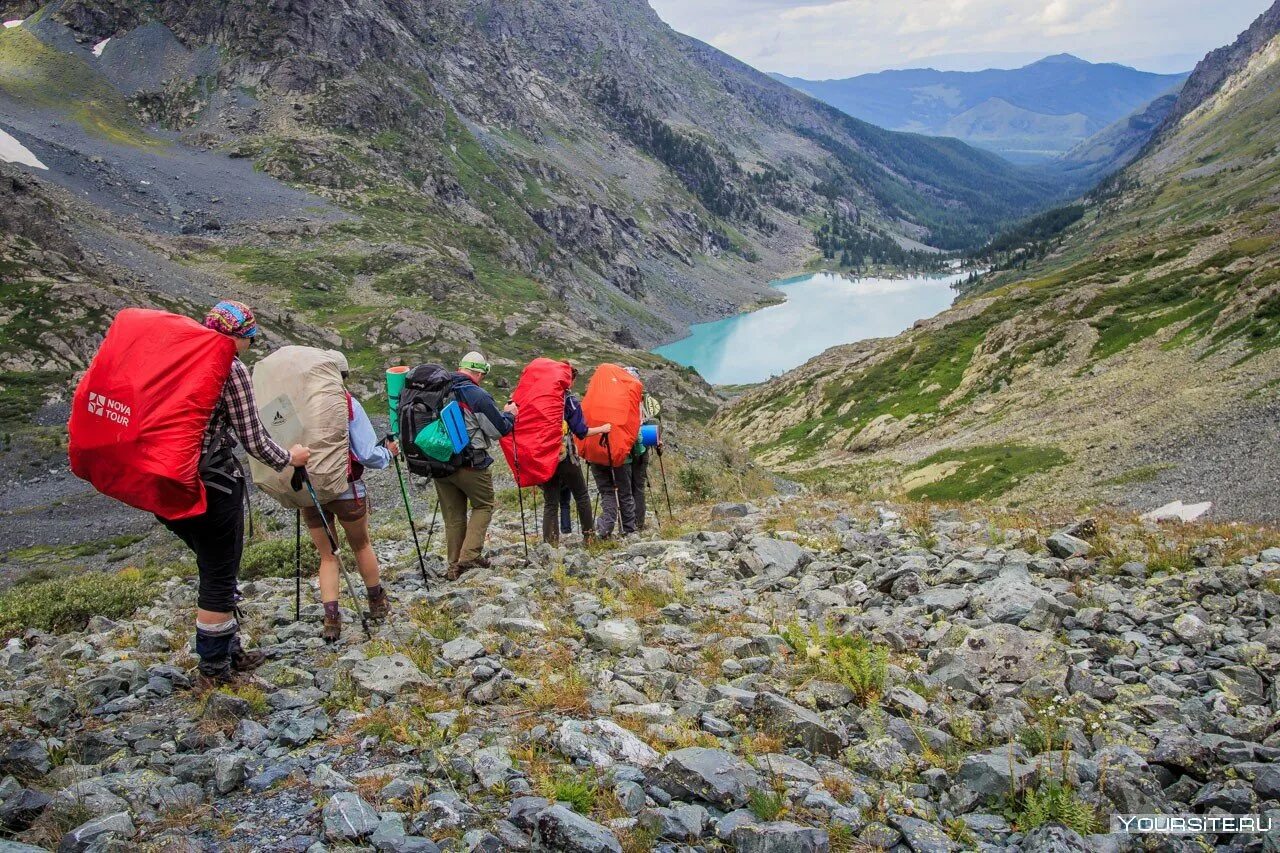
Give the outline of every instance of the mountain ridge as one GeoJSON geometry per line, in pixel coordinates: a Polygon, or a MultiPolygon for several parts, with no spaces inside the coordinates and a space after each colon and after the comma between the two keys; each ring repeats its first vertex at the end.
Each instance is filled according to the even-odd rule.
{"type": "Polygon", "coordinates": [[[1060,153],[1139,108],[1180,82],[1186,74],[1163,75],[1140,71],[1117,63],[1092,63],[1067,53],[1042,58],[1017,69],[990,69],[972,72],[940,71],[932,69],[902,69],[820,81],[772,75],[853,115],[884,127],[940,135],[952,135],[1010,157],[1036,162],[1060,153]],[[961,115],[976,110],[991,110],[994,102],[1003,102],[1015,109],[985,134],[965,133],[961,115]],[[1035,122],[1075,114],[1085,117],[1075,128],[1054,124],[1037,130],[1035,122]]]}

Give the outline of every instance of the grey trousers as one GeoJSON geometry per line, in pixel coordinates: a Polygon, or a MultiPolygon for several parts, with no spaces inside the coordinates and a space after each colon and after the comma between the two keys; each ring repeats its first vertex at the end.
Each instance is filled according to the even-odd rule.
{"type": "Polygon", "coordinates": [[[596,525],[597,534],[603,538],[611,535],[621,515],[621,531],[624,535],[635,533],[637,529],[636,510],[633,493],[631,465],[624,465],[613,468],[603,465],[591,464],[592,475],[600,495],[601,509],[596,525]]]}

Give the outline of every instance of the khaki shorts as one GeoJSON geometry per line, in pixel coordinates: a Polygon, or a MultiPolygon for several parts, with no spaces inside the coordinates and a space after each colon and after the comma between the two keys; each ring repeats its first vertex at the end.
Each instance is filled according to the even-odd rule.
{"type": "MultiPolygon", "coordinates": [[[[368,515],[368,495],[358,499],[340,499],[329,502],[323,505],[326,517],[332,526],[335,516],[339,521],[349,524],[358,521],[368,515]]],[[[309,506],[302,509],[302,515],[304,522],[309,529],[319,529],[324,526],[319,513],[314,506],[309,506]]]]}

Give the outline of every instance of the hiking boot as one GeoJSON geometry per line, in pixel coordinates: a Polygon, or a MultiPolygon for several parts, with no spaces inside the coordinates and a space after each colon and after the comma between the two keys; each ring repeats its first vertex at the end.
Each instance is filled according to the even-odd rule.
{"type": "Polygon", "coordinates": [[[460,572],[464,572],[479,568],[490,568],[491,564],[489,560],[482,555],[471,560],[463,561],[458,564],[460,572]]]}
{"type": "Polygon", "coordinates": [[[258,650],[248,651],[243,648],[238,635],[232,642],[230,654],[230,668],[237,672],[249,672],[257,669],[267,661],[267,656],[265,652],[258,650]]]}
{"type": "Polygon", "coordinates": [[[192,690],[198,694],[202,694],[214,691],[223,686],[234,685],[243,680],[243,676],[228,665],[222,669],[209,671],[199,670],[192,684],[192,690]]]}
{"type": "Polygon", "coordinates": [[[340,639],[342,627],[342,619],[341,615],[334,617],[326,615],[324,618],[322,633],[323,640],[328,643],[334,643],[340,639]]]}
{"type": "Polygon", "coordinates": [[[385,589],[380,589],[377,595],[368,595],[369,614],[369,618],[380,621],[385,620],[390,612],[389,599],[385,589]]]}

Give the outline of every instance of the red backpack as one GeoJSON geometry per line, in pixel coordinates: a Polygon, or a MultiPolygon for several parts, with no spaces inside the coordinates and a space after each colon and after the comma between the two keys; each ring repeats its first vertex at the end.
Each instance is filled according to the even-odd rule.
{"type": "Polygon", "coordinates": [[[519,408],[514,430],[501,439],[501,446],[520,487],[541,485],[549,481],[558,467],[563,439],[565,393],[572,384],[572,369],[566,362],[537,357],[525,368],[512,394],[512,398],[519,408]]]}
{"type": "Polygon", "coordinates": [[[68,451],[72,472],[104,494],[165,519],[174,520],[200,515],[206,510],[206,494],[199,470],[204,433],[227,380],[236,351],[235,339],[206,328],[189,318],[157,310],[130,308],[118,313],[74,394],[69,425],[68,451]]]}
{"type": "Polygon", "coordinates": [[[583,415],[589,428],[608,423],[612,424],[612,432],[575,440],[579,454],[590,463],[615,467],[624,464],[637,439],[640,427],[640,408],[643,397],[643,384],[622,367],[612,363],[603,363],[598,366],[589,383],[582,401],[583,415]]]}

